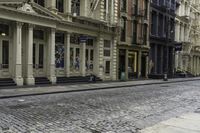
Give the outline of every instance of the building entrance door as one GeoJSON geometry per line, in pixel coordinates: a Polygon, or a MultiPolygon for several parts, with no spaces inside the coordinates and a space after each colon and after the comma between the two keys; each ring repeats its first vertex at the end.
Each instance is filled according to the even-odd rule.
{"type": "Polygon", "coordinates": [[[33,65],[34,77],[44,77],[45,75],[45,64],[44,66],[45,62],[45,51],[44,44],[42,43],[37,42],[36,44],[36,41],[33,45],[33,65]]]}
{"type": "Polygon", "coordinates": [[[87,73],[91,74],[92,72],[93,74],[93,69],[94,63],[93,65],[94,59],[94,49],[92,48],[87,48],[86,51],[86,69],[87,73]]]}
{"type": "Polygon", "coordinates": [[[9,78],[10,74],[9,73],[9,50],[10,52],[9,47],[9,40],[4,39],[0,39],[0,78],[9,78]]]}

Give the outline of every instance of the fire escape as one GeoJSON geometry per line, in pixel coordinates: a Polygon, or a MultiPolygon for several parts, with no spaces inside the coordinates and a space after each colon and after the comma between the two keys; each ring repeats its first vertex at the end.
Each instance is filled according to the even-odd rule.
{"type": "Polygon", "coordinates": [[[135,32],[133,32],[133,39],[135,35],[136,39],[135,42],[140,45],[146,45],[147,41],[147,34],[148,16],[146,9],[145,9],[141,6],[140,8],[137,4],[137,6],[132,8],[132,15],[134,19],[131,21],[136,21],[137,27],[136,25],[137,29],[135,34],[135,32]]]}

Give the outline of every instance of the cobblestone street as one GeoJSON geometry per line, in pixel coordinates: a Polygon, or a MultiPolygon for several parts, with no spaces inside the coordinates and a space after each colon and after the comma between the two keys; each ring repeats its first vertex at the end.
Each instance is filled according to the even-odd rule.
{"type": "Polygon", "coordinates": [[[0,99],[0,133],[137,133],[137,131],[146,127],[151,126],[161,121],[174,117],[179,116],[182,114],[190,112],[199,112],[200,106],[200,85],[199,81],[189,81],[189,82],[142,86],[122,88],[118,88],[106,90],[101,90],[67,93],[46,95],[23,97],[4,99],[0,99]]]}

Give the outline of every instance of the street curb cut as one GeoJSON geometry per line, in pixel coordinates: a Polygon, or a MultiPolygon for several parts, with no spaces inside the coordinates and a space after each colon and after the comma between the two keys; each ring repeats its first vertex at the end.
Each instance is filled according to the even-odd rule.
{"type": "Polygon", "coordinates": [[[67,93],[76,92],[92,91],[97,90],[115,89],[117,89],[118,87],[118,89],[126,87],[144,86],[149,85],[165,84],[176,83],[184,82],[195,81],[200,80],[200,79],[188,79],[186,80],[173,81],[157,82],[153,83],[137,84],[127,85],[117,86],[101,87],[97,88],[83,89],[72,90],[58,91],[47,92],[37,93],[22,94],[16,95],[4,96],[0,96],[0,99],[6,99],[20,97],[36,96],[42,95],[55,94],[67,93]]]}

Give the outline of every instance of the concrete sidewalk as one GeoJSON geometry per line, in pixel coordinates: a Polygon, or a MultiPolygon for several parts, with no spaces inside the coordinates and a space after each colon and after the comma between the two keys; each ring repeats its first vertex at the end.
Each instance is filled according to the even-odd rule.
{"type": "Polygon", "coordinates": [[[7,98],[18,97],[22,96],[41,95],[47,94],[62,93],[68,92],[85,91],[93,90],[106,89],[118,88],[123,87],[140,86],[144,85],[161,84],[172,83],[189,81],[200,80],[200,77],[195,77],[197,78],[185,78],[169,79],[168,81],[158,80],[140,80],[136,81],[118,82],[113,82],[95,83],[80,84],[72,85],[61,85],[43,86],[29,87],[25,87],[7,88],[0,88],[0,99],[7,98]]]}
{"type": "Polygon", "coordinates": [[[200,114],[196,113],[189,113],[191,114],[186,114],[179,117],[170,119],[166,121],[164,121],[153,126],[140,131],[139,133],[200,133],[200,114]]]}

